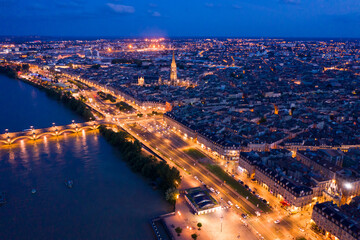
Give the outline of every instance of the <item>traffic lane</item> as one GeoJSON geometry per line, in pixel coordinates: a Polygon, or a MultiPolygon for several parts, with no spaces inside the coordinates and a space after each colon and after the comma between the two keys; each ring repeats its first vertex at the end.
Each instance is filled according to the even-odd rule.
{"type": "MultiPolygon", "coordinates": [[[[176,146],[171,145],[170,149],[169,146],[149,132],[143,132],[141,128],[134,126],[134,129],[138,129],[137,133],[138,135],[147,137],[149,142],[151,138],[151,143],[158,148],[161,146],[161,148],[165,148],[165,152],[173,152],[178,159],[179,160],[184,164],[184,162],[187,166],[187,168],[191,168],[194,172],[200,173],[204,177],[208,178],[207,175],[203,175],[202,172],[206,172],[207,174],[212,175],[205,167],[200,164],[197,164],[197,161],[190,157],[185,153],[181,151],[177,150],[176,146]],[[200,171],[196,168],[195,168],[193,164],[197,165],[197,166],[203,170],[204,171],[200,171]],[[186,159],[186,161],[182,160],[186,159]]],[[[242,206],[245,206],[245,209],[252,214],[259,210],[258,209],[251,206],[237,195],[238,194],[232,194],[233,201],[239,202],[242,206]],[[241,202],[238,201],[241,200],[241,202]]],[[[224,186],[223,190],[227,189],[228,194],[233,192],[233,190],[216,177],[212,176],[215,181],[216,179],[217,185],[224,186]]]]}
{"type": "MultiPolygon", "coordinates": [[[[236,203],[240,201],[233,196],[229,196],[229,194],[227,189],[223,187],[222,181],[219,181],[215,180],[215,183],[213,180],[209,179],[207,175],[203,174],[203,172],[199,171],[191,164],[190,165],[188,161],[181,161],[181,162],[184,167],[185,164],[187,170],[193,170],[189,172],[195,172],[198,174],[197,175],[201,176],[202,180],[203,183],[207,183],[207,185],[212,184],[216,187],[214,188],[220,189],[222,193],[224,196],[223,200],[219,200],[225,202],[226,202],[230,200],[236,203]],[[228,194],[225,194],[225,192],[228,193],[228,194]]],[[[148,132],[143,132],[143,130],[138,127],[133,126],[135,130],[138,130],[136,132],[138,136],[143,136],[148,137],[148,141],[152,144],[157,146],[158,149],[162,149],[164,148],[168,150],[168,152],[172,152],[178,160],[183,160],[181,159],[188,157],[185,153],[178,151],[175,149],[169,149],[168,146],[161,141],[152,134],[148,132]]],[[[262,236],[266,236],[270,239],[272,239],[271,235],[272,236],[277,236],[277,234],[273,231],[265,231],[268,229],[262,229],[261,227],[262,236]]],[[[249,212],[254,209],[248,209],[244,208],[249,212]]],[[[244,203],[239,203],[241,207],[242,205],[243,207],[244,203]]],[[[207,172],[206,168],[204,172],[207,172]]],[[[240,211],[238,212],[242,213],[244,212],[240,211]]],[[[190,161],[195,161],[191,159],[190,161]]]]}

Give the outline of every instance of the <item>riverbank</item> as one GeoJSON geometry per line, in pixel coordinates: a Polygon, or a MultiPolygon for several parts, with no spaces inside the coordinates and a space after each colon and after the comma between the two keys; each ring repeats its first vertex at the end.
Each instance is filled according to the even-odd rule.
{"type": "MultiPolygon", "coordinates": [[[[4,65],[6,66],[0,65],[0,74],[3,74],[10,78],[14,78],[14,79],[18,78],[18,75],[16,69],[13,68],[9,65],[4,65]]],[[[18,70],[21,70],[21,68],[20,66],[18,70]]]]}

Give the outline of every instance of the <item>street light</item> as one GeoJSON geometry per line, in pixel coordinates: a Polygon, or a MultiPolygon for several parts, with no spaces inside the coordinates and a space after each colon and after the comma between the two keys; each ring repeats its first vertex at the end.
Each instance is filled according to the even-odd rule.
{"type": "Polygon", "coordinates": [[[35,140],[36,135],[35,134],[35,130],[33,126],[30,126],[30,127],[32,131],[33,139],[35,140]]]}
{"type": "Polygon", "coordinates": [[[8,129],[5,129],[5,132],[7,136],[7,140],[8,144],[10,144],[10,140],[11,142],[9,134],[8,129]]]}
{"type": "Polygon", "coordinates": [[[352,184],[348,182],[347,181],[344,185],[345,188],[349,190],[353,188],[352,184]]]}

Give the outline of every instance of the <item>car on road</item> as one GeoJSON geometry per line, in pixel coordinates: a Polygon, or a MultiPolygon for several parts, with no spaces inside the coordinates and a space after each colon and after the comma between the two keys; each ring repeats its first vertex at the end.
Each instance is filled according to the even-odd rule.
{"type": "Polygon", "coordinates": [[[243,214],[240,215],[245,219],[247,219],[247,215],[243,213],[243,214]]]}
{"type": "Polygon", "coordinates": [[[239,180],[237,181],[241,184],[243,184],[245,183],[241,180],[239,180]]]}
{"type": "Polygon", "coordinates": [[[240,208],[236,203],[235,207],[238,209],[240,209],[240,208]]]}
{"type": "Polygon", "coordinates": [[[230,201],[226,202],[231,206],[233,206],[233,203],[230,201]]]}
{"type": "Polygon", "coordinates": [[[280,222],[280,220],[275,220],[274,222],[275,224],[279,224],[280,222]]]}

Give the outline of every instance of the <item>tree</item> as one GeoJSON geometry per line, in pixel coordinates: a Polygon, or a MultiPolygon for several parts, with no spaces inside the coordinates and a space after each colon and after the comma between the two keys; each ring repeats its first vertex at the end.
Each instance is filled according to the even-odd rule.
{"type": "Polygon", "coordinates": [[[99,69],[101,67],[100,64],[95,64],[91,66],[91,69],[99,69]]]}
{"type": "Polygon", "coordinates": [[[174,205],[179,195],[179,191],[175,188],[169,188],[166,192],[165,194],[166,200],[170,202],[170,203],[174,203],[174,205]]]}
{"type": "Polygon", "coordinates": [[[22,69],[24,72],[28,72],[30,68],[29,64],[24,64],[22,65],[22,69]]]}
{"type": "Polygon", "coordinates": [[[198,235],[194,233],[194,234],[191,235],[191,237],[195,240],[197,239],[198,235]]]}
{"type": "Polygon", "coordinates": [[[199,231],[200,230],[201,230],[202,225],[203,224],[199,222],[197,225],[199,231]]]}
{"type": "Polygon", "coordinates": [[[262,117],[261,117],[260,121],[259,119],[259,124],[266,123],[267,120],[265,116],[264,116],[262,117]]]}
{"type": "Polygon", "coordinates": [[[175,230],[178,236],[180,236],[180,235],[182,232],[182,228],[181,227],[177,227],[176,229],[175,227],[175,230]]]}

